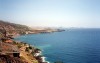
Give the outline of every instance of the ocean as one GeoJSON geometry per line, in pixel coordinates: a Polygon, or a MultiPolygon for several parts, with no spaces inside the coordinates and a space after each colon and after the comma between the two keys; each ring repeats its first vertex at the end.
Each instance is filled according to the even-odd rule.
{"type": "Polygon", "coordinates": [[[43,53],[43,54],[46,58],[46,60],[52,62],[50,63],[54,63],[56,61],[62,61],[64,63],[100,63],[100,29],[66,29],[66,31],[60,32],[49,33],[39,34],[32,34],[20,36],[15,38],[15,40],[19,40],[25,42],[26,42],[36,47],[41,49],[43,53]]]}

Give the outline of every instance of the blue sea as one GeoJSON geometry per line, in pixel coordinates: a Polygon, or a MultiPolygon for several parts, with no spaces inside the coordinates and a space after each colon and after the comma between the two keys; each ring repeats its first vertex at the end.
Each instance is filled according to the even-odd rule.
{"type": "Polygon", "coordinates": [[[32,34],[20,36],[15,38],[15,40],[18,40],[29,43],[30,44],[41,49],[43,52],[43,54],[46,58],[46,60],[51,62],[52,63],[56,61],[62,61],[64,63],[100,63],[100,29],[66,29],[66,31],[60,32],[49,33],[39,34],[32,34]]]}

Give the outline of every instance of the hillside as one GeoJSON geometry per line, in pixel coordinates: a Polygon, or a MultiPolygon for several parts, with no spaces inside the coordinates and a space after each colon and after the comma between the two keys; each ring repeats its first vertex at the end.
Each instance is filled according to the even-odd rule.
{"type": "Polygon", "coordinates": [[[8,22],[1,20],[0,21],[0,32],[4,32],[2,31],[4,26],[4,28],[5,28],[7,32],[14,35],[19,34],[25,34],[27,30],[28,31],[31,29],[27,26],[18,24],[8,22]]]}
{"type": "Polygon", "coordinates": [[[31,28],[25,25],[22,25],[8,22],[1,20],[0,21],[0,32],[4,32],[3,26],[5,28],[8,34],[11,34],[16,36],[17,35],[29,34],[38,33],[45,33],[58,32],[63,30],[52,28],[48,28],[50,27],[45,28],[39,27],[41,28],[36,27],[35,29],[35,27],[31,28]]]}

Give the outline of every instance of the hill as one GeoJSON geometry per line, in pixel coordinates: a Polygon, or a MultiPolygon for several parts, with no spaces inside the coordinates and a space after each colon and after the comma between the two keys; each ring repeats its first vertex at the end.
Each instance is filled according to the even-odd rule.
{"type": "Polygon", "coordinates": [[[46,33],[59,32],[63,31],[65,30],[54,28],[47,27],[41,28],[43,27],[38,27],[34,28],[36,27],[31,28],[25,25],[17,24],[8,22],[1,20],[0,21],[0,32],[3,33],[5,28],[5,31],[6,29],[8,36],[10,34],[11,35],[15,35],[13,36],[26,34],[40,33],[46,33]],[[3,30],[3,28],[4,28],[4,29],[3,30]]]}
{"type": "Polygon", "coordinates": [[[28,32],[30,29],[31,28],[25,25],[23,25],[12,23],[1,20],[0,21],[0,32],[2,33],[4,29],[2,28],[4,27],[6,31],[10,34],[16,35],[17,34],[25,34],[27,30],[28,32]]]}

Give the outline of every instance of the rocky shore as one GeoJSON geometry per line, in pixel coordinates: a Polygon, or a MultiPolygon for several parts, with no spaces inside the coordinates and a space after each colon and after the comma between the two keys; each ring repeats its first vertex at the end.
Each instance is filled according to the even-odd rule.
{"type": "Polygon", "coordinates": [[[42,50],[39,49],[34,47],[35,46],[32,46],[29,44],[22,42],[17,42],[16,40],[15,44],[19,47],[20,51],[20,57],[22,57],[26,59],[27,62],[28,60],[28,63],[33,63],[35,58],[35,62],[38,63],[50,63],[44,59],[46,58],[42,55],[42,50]]]}

